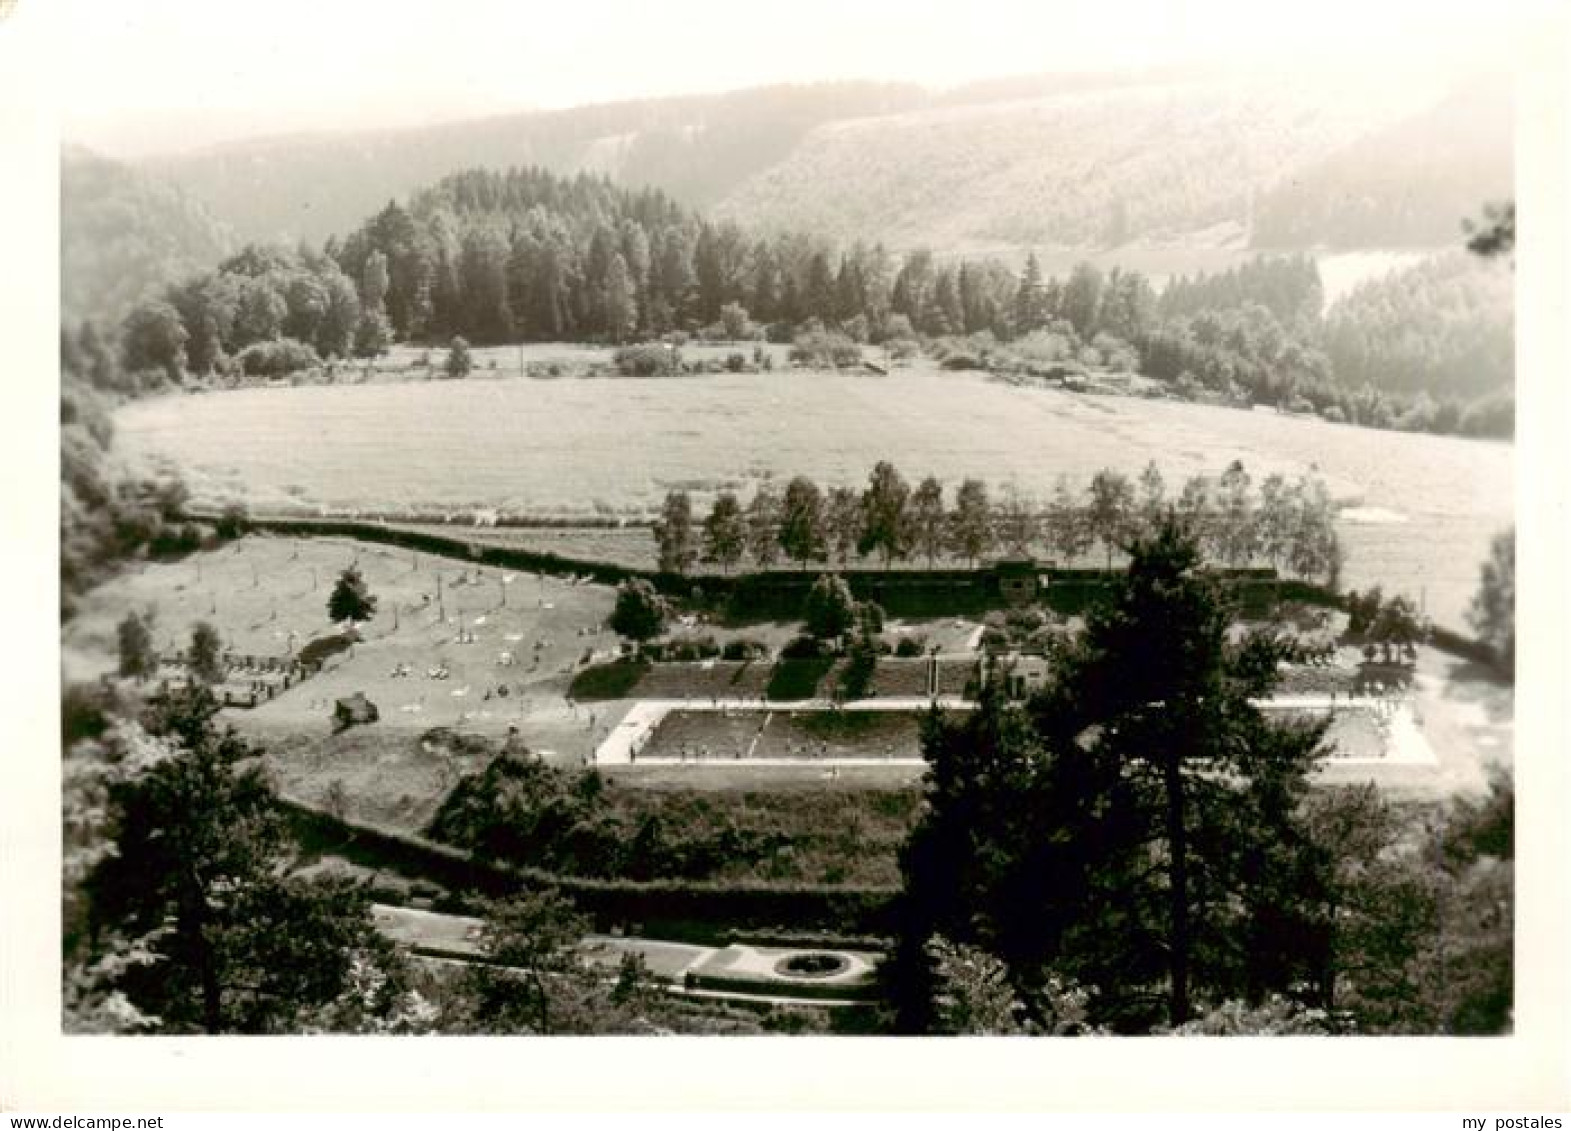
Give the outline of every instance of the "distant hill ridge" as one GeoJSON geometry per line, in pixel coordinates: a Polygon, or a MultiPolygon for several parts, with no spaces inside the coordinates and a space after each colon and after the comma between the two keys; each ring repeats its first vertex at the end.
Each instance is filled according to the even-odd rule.
{"type": "Polygon", "coordinates": [[[930,246],[939,252],[1049,246],[1103,248],[1133,241],[1251,244],[1259,218],[1269,216],[1272,247],[1340,246],[1348,219],[1327,206],[1338,185],[1358,177],[1375,186],[1420,165],[1426,172],[1395,212],[1389,238],[1380,238],[1380,209],[1360,208],[1363,246],[1434,246],[1455,234],[1457,187],[1510,186],[1509,146],[1502,152],[1497,135],[1509,131],[1509,96],[1489,96],[1475,128],[1453,133],[1451,145],[1434,147],[1435,128],[1410,127],[1427,113],[1442,131],[1449,111],[1437,92],[1402,85],[1304,84],[1246,75],[1202,79],[1190,71],[997,79],[937,94],[909,85],[862,82],[756,88],[724,94],[625,102],[505,116],[413,129],[262,139],[147,160],[141,166],[175,181],[246,239],[303,238],[318,241],[352,227],[391,196],[402,197],[459,168],[537,164],[562,174],[596,171],[631,187],[655,186],[685,204],[756,228],[811,230],[835,238],[881,240],[894,247],[930,246]]]}

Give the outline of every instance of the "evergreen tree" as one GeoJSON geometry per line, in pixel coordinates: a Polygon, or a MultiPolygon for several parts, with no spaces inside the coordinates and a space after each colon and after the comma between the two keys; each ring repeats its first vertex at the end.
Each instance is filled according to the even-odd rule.
{"type": "Polygon", "coordinates": [[[236,765],[252,751],[211,729],[211,705],[194,701],[171,719],[163,750],[142,773],[112,780],[108,789],[114,848],[96,867],[86,885],[101,947],[119,938],[136,958],[116,961],[112,950],[98,967],[112,992],[119,992],[163,1033],[271,1033],[295,1031],[350,988],[351,972],[358,964],[378,971],[388,992],[395,989],[400,970],[388,945],[374,930],[363,891],[341,881],[304,880],[288,874],[289,847],[276,801],[258,764],[236,765]]]}
{"type": "Polygon", "coordinates": [[[1012,311],[1012,321],[1014,333],[1022,337],[1044,327],[1047,320],[1043,300],[1043,283],[1039,263],[1033,251],[1028,258],[1015,295],[1012,311]]]}
{"type": "Polygon", "coordinates": [[[347,621],[354,625],[370,620],[375,614],[378,599],[370,593],[369,588],[357,566],[351,565],[341,572],[329,597],[327,608],[329,619],[335,623],[347,621]]]}
{"type": "Polygon", "coordinates": [[[1265,636],[1228,643],[1229,610],[1217,587],[1200,572],[1197,547],[1177,523],[1168,523],[1154,536],[1131,543],[1129,570],[1105,603],[1092,607],[1084,635],[1066,649],[1052,681],[1024,710],[1006,705],[990,682],[975,710],[958,719],[935,715],[924,731],[928,809],[902,852],[905,889],[893,979],[906,1028],[932,1025],[934,974],[927,946],[935,936],[981,947],[1002,960],[1027,1006],[1051,976],[1067,979],[1090,989],[1090,1020],[1127,1032],[1186,1023],[1200,1003],[1261,1002],[1271,993],[1301,993],[1329,959],[1325,856],[1315,848],[1300,813],[1324,726],[1270,722],[1253,703],[1272,690],[1279,647],[1265,636]]]}
{"type": "Polygon", "coordinates": [[[620,344],[628,340],[638,325],[638,310],[634,285],[627,264],[621,254],[617,253],[612,256],[606,277],[604,303],[607,335],[613,343],[620,344]]]}

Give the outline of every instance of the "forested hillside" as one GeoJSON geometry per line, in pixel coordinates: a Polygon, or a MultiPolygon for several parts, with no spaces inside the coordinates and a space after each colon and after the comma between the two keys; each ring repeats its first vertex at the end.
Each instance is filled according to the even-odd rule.
{"type": "MultiPolygon", "coordinates": [[[[1369,165],[1371,177],[1409,176],[1428,158],[1409,155],[1393,166],[1392,144],[1428,141],[1385,132],[1436,104],[1435,88],[1418,83],[1344,81],[1166,72],[1024,77],[931,94],[916,87],[866,83],[761,88],[724,94],[591,106],[412,129],[262,140],[151,160],[147,165],[185,186],[248,239],[322,240],[348,229],[391,196],[400,198],[459,167],[534,164],[559,174],[604,173],[622,186],[659,188],[683,204],[764,232],[805,230],[847,243],[860,239],[899,248],[928,247],[941,254],[1020,253],[1033,246],[1091,249],[1152,242],[1204,247],[1245,247],[1265,201],[1278,247],[1339,243],[1353,218],[1293,198],[1309,170],[1342,170],[1342,180],[1369,165]]],[[[1438,174],[1413,178],[1400,207],[1410,232],[1440,233],[1430,247],[1453,239],[1458,196],[1466,187],[1438,174]]],[[[1473,169],[1482,183],[1510,185],[1510,161],[1491,132],[1495,119],[1479,111],[1479,130],[1450,131],[1444,168],[1473,169]]],[[[1413,242],[1407,235],[1371,233],[1372,246],[1413,242]]]]}
{"type": "Polygon", "coordinates": [[[771,229],[799,225],[843,239],[864,236],[903,246],[925,244],[941,248],[1035,246],[1115,247],[1135,239],[1243,242],[1251,192],[1286,170],[1319,157],[1378,120],[1379,108],[1307,92],[1235,82],[1174,81],[939,109],[829,124],[816,129],[781,163],[747,181],[719,205],[718,214],[771,229]]]}
{"type": "Polygon", "coordinates": [[[883,113],[916,105],[925,97],[918,88],[872,82],[758,88],[719,95],[623,102],[518,114],[412,129],[298,136],[238,143],[148,161],[147,165],[185,186],[250,239],[306,238],[317,242],[349,229],[389,197],[402,197],[457,169],[475,166],[539,165],[562,175],[588,171],[613,175],[622,185],[662,187],[692,206],[708,206],[745,178],[783,158],[807,130],[821,122],[883,113]]]}
{"type": "Polygon", "coordinates": [[[1469,83],[1432,108],[1364,138],[1285,179],[1257,202],[1253,244],[1263,248],[1300,248],[1314,243],[1339,248],[1402,247],[1440,247],[1455,241],[1459,229],[1456,218],[1476,212],[1478,201],[1507,198],[1512,195],[1513,111],[1509,84],[1503,77],[1469,83]]]}
{"type": "Polygon", "coordinates": [[[1331,308],[1326,319],[1326,349],[1339,376],[1351,383],[1368,382],[1399,394],[1426,392],[1432,397],[1474,397],[1511,389],[1514,373],[1514,278],[1506,266],[1458,251],[1356,288],[1331,308]]]}
{"type": "Polygon", "coordinates": [[[61,319],[70,324],[89,317],[113,324],[123,317],[140,299],[164,285],[217,262],[228,249],[230,237],[203,206],[170,183],[80,149],[66,149],[61,156],[61,319]]]}

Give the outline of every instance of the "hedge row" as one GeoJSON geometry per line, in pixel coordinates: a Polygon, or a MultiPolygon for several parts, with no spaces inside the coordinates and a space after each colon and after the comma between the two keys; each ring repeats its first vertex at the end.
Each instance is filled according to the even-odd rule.
{"type": "Polygon", "coordinates": [[[665,937],[722,940],[736,930],[790,933],[813,932],[835,937],[885,936],[890,932],[893,889],[832,887],[823,885],[747,886],[688,881],[639,882],[580,878],[479,860],[462,851],[413,834],[346,820],[292,799],[280,798],[277,803],[304,849],[339,855],[359,866],[432,881],[460,896],[502,897],[532,886],[555,886],[595,922],[597,930],[634,929],[665,937]]]}
{"type": "MultiPolygon", "coordinates": [[[[636,577],[646,578],[664,593],[686,596],[699,586],[709,599],[730,599],[732,610],[741,615],[796,614],[819,571],[777,571],[698,579],[513,547],[487,546],[469,542],[461,537],[355,520],[306,518],[249,518],[248,527],[288,536],[308,537],[333,536],[384,544],[491,566],[557,575],[577,574],[611,586],[636,577]]],[[[875,601],[894,615],[948,615],[982,612],[1003,604],[992,569],[936,570],[848,571],[845,575],[857,599],[875,601]]],[[[1280,579],[1271,568],[1220,569],[1217,575],[1230,585],[1247,613],[1266,611],[1277,601],[1292,600],[1345,610],[1344,598],[1325,587],[1293,579],[1280,579]]],[[[1050,579],[1044,602],[1059,613],[1074,614],[1091,604],[1119,570],[1054,568],[1040,571],[1050,579]]],[[[1496,661],[1487,647],[1457,632],[1436,626],[1431,637],[1436,648],[1493,667],[1496,661]]],[[[193,513],[186,517],[199,521],[218,522],[220,515],[193,513]]]]}

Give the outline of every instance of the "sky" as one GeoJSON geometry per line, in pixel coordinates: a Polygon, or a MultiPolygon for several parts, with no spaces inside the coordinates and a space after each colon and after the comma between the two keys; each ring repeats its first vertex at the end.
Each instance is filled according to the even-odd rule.
{"type": "Polygon", "coordinates": [[[786,3],[739,0],[461,0],[268,0],[264,5],[210,0],[49,0],[57,19],[59,104],[63,136],[119,156],[196,146],[255,134],[398,125],[651,96],[719,91],[775,83],[853,78],[904,81],[940,88],[991,76],[1246,60],[1266,66],[1332,57],[1366,68],[1394,59],[1475,57],[1502,49],[1507,21],[1479,0],[1183,0],[796,0],[786,3]]]}

